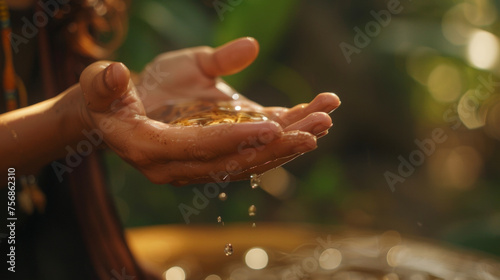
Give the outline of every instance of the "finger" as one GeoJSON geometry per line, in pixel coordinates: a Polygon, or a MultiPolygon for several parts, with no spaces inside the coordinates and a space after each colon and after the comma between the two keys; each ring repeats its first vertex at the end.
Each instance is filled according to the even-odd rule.
{"type": "Polygon", "coordinates": [[[204,74],[210,77],[214,77],[234,74],[239,72],[244,69],[256,59],[259,51],[259,46],[257,41],[253,38],[248,37],[246,38],[241,38],[228,43],[215,49],[209,48],[199,48],[195,53],[199,64],[204,74]]]}
{"type": "Polygon", "coordinates": [[[133,142],[140,146],[137,148],[154,156],[160,162],[164,162],[173,160],[182,161],[194,160],[199,161],[206,162],[218,157],[251,147],[259,147],[269,143],[281,137],[282,133],[282,129],[277,123],[268,121],[262,122],[253,122],[233,124],[224,124],[201,127],[193,126],[181,126],[169,125],[152,120],[147,120],[136,129],[144,133],[136,133],[138,140],[133,142]]]}
{"type": "Polygon", "coordinates": [[[100,61],[92,64],[85,69],[81,75],[80,80],[80,84],[83,92],[87,107],[93,111],[98,112],[104,112],[109,110],[114,101],[120,99],[127,91],[130,80],[130,72],[124,64],[120,63],[114,63],[106,61],[100,61]]]}
{"type": "Polygon", "coordinates": [[[330,93],[321,93],[314,98],[309,104],[301,104],[297,105],[290,109],[278,108],[266,108],[265,113],[270,116],[273,120],[279,122],[284,128],[304,118],[308,115],[315,112],[321,112],[330,113],[338,107],[339,107],[341,102],[337,95],[330,93]]]}
{"type": "Polygon", "coordinates": [[[225,173],[231,177],[241,176],[240,174],[245,173],[257,166],[261,166],[278,159],[284,159],[313,150],[317,147],[316,142],[316,137],[308,133],[304,132],[295,131],[285,133],[282,137],[261,148],[248,148],[234,154],[215,159],[209,162],[192,161],[190,162],[175,162],[167,164],[167,167],[161,166],[156,166],[154,172],[160,176],[165,176],[179,182],[186,181],[209,179],[209,177],[214,177],[213,174],[218,174],[225,173]],[[167,169],[169,174],[164,174],[167,169]]]}
{"type": "Polygon", "coordinates": [[[323,112],[316,112],[309,115],[303,119],[288,126],[283,131],[289,131],[298,130],[308,132],[312,134],[317,136],[326,131],[332,126],[332,121],[329,115],[323,112]]]}

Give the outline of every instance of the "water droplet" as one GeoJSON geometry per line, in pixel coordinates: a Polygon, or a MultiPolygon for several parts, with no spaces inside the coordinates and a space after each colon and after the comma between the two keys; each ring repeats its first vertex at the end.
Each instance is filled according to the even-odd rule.
{"type": "Polygon", "coordinates": [[[218,224],[220,224],[220,225],[224,226],[224,223],[221,216],[218,216],[217,219],[218,224]]]}
{"type": "Polygon", "coordinates": [[[225,192],[221,192],[218,197],[221,201],[225,201],[227,198],[227,194],[225,192]]]}
{"type": "Polygon", "coordinates": [[[234,251],[233,252],[233,248],[232,244],[229,243],[225,245],[224,252],[226,256],[230,256],[232,255],[234,251]]]}
{"type": "Polygon", "coordinates": [[[249,208],[248,213],[249,211],[249,216],[255,216],[256,214],[257,209],[255,205],[251,205],[249,208]]]}
{"type": "Polygon", "coordinates": [[[250,177],[250,184],[252,188],[253,189],[254,189],[260,186],[260,182],[261,183],[259,175],[255,174],[252,174],[250,177]]]}
{"type": "Polygon", "coordinates": [[[255,228],[256,227],[256,223],[253,223],[252,226],[252,228],[255,228]]]}

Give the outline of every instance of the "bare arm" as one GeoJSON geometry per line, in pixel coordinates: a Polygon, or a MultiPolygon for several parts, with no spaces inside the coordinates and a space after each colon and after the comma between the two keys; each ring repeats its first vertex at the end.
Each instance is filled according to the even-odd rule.
{"type": "MultiPolygon", "coordinates": [[[[11,167],[16,168],[16,174],[20,175],[36,173],[43,165],[62,157],[67,153],[66,147],[75,145],[84,136],[82,132],[85,128],[81,116],[82,98],[80,86],[74,86],[57,96],[37,104],[0,115],[0,180],[6,181],[7,169],[11,167]]],[[[6,185],[0,183],[0,188],[6,185]]]]}

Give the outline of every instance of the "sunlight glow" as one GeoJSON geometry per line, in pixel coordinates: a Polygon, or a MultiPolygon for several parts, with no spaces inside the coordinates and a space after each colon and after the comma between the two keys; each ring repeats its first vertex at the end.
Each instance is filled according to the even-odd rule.
{"type": "Polygon", "coordinates": [[[165,279],[168,280],[184,280],[186,279],[186,275],[184,270],[180,267],[179,266],[175,266],[170,268],[165,272],[165,279]]]}
{"type": "Polygon", "coordinates": [[[440,102],[451,102],[459,98],[462,88],[460,73],[455,66],[451,65],[445,64],[440,64],[432,70],[428,78],[427,84],[430,92],[434,99],[440,102]]]}
{"type": "Polygon", "coordinates": [[[249,267],[256,270],[262,269],[266,267],[269,259],[267,254],[266,251],[260,248],[252,248],[246,253],[245,258],[245,262],[247,265],[249,267]]]}
{"type": "Polygon", "coordinates": [[[326,270],[332,270],[338,267],[340,264],[342,260],[342,255],[340,251],[336,249],[332,248],[328,248],[322,252],[319,258],[319,263],[320,267],[326,270]]]}
{"type": "Polygon", "coordinates": [[[468,44],[468,59],[471,64],[478,68],[483,69],[490,69],[494,68],[498,58],[499,48],[499,44],[498,40],[496,36],[488,32],[480,30],[473,33],[468,44]]]}

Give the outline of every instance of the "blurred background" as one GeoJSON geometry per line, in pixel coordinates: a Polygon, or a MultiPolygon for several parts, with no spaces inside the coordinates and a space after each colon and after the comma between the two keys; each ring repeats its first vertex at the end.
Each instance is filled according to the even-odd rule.
{"type": "MultiPolygon", "coordinates": [[[[260,42],[261,52],[256,62],[245,71],[224,79],[244,95],[266,106],[290,106],[309,101],[320,92],[335,92],[342,99],[342,106],[332,114],[334,125],[329,135],[319,140],[319,149],[297,159],[263,178],[262,188],[251,189],[248,181],[232,182],[226,189],[227,201],[211,198],[207,206],[190,216],[190,225],[216,225],[218,216],[222,216],[225,224],[261,222],[307,224],[382,231],[395,230],[406,236],[420,237],[500,256],[500,42],[500,1],[494,0],[386,1],[278,0],[143,0],[132,2],[129,35],[116,57],[135,71],[140,71],[146,63],[162,52],[202,45],[217,46],[242,36],[253,36],[260,42]],[[257,216],[248,217],[249,205],[256,205],[257,216]]],[[[124,225],[129,228],[167,224],[186,224],[178,205],[193,206],[194,187],[203,193],[203,185],[178,188],[166,185],[152,185],[137,171],[111,153],[106,156],[111,190],[124,225]]]]}

